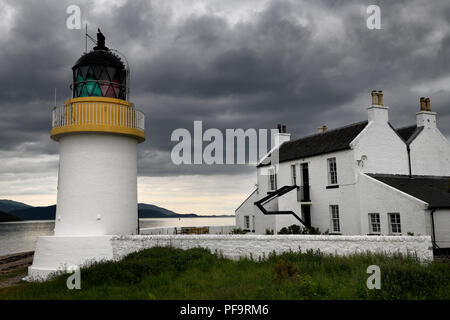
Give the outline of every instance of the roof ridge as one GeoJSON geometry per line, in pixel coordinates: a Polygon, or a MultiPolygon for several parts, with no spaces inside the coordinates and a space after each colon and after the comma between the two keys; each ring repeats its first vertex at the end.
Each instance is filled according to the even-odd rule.
{"type": "Polygon", "coordinates": [[[331,132],[344,129],[349,127],[354,126],[361,125],[365,123],[368,123],[368,120],[364,120],[366,121],[355,122],[357,123],[350,124],[336,128],[325,131],[327,132],[320,133],[316,133],[301,137],[302,138],[297,138],[297,139],[286,142],[286,144],[287,144],[312,137],[321,135],[325,135],[331,132]]]}
{"type": "Polygon", "coordinates": [[[397,130],[395,131],[404,129],[408,128],[417,127],[417,124],[414,124],[410,125],[397,128],[394,129],[397,130]]]}

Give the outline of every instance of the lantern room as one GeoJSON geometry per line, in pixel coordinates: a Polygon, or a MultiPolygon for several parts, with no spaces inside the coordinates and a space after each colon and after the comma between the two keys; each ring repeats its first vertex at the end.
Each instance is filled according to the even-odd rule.
{"type": "Polygon", "coordinates": [[[127,70],[124,64],[118,55],[114,54],[110,49],[105,46],[105,37],[98,29],[97,38],[97,44],[91,52],[87,53],[80,57],[72,69],[73,71],[72,98],[86,97],[106,97],[127,100],[127,70]]]}

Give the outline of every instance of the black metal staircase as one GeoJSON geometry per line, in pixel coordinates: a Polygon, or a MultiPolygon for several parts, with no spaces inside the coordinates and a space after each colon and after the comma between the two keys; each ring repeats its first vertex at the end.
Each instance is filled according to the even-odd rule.
{"type": "Polygon", "coordinates": [[[295,212],[291,211],[268,211],[264,208],[264,204],[272,200],[276,197],[279,197],[295,189],[299,189],[299,187],[295,185],[291,186],[284,186],[272,192],[269,192],[268,195],[253,203],[261,210],[261,212],[265,215],[292,215],[304,226],[310,230],[310,226],[307,225],[295,212]]]}

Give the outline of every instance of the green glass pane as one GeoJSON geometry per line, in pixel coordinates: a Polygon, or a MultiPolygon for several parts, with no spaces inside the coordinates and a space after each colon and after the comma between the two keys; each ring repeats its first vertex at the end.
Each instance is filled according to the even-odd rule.
{"type": "Polygon", "coordinates": [[[91,96],[102,96],[101,93],[100,87],[99,87],[98,83],[93,83],[89,86],[91,86],[91,90],[89,91],[91,96]]]}
{"type": "Polygon", "coordinates": [[[87,74],[88,66],[83,66],[79,68],[79,73],[81,73],[81,77],[84,79],[85,78],[87,74]]]}
{"type": "Polygon", "coordinates": [[[81,94],[78,96],[83,97],[85,97],[89,96],[87,88],[87,85],[82,85],[81,94]]]}

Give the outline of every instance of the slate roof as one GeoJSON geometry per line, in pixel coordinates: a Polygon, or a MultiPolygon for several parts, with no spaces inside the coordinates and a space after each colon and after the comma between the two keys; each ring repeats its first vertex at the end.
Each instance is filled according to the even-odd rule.
{"type": "Polygon", "coordinates": [[[410,144],[424,128],[423,126],[419,127],[416,126],[418,125],[413,125],[411,126],[404,127],[397,129],[395,129],[400,136],[405,142],[405,143],[410,144]]]}
{"type": "MultiPolygon", "coordinates": [[[[328,153],[343,150],[350,149],[350,143],[367,125],[369,121],[363,121],[327,131],[324,133],[319,133],[283,143],[279,150],[279,163],[328,153]]],[[[409,145],[419,134],[423,130],[424,126],[418,127],[415,125],[408,126],[396,129],[389,123],[391,127],[405,143],[409,145]]],[[[264,161],[257,165],[258,168],[270,164],[270,155],[264,161]]]]}
{"type": "Polygon", "coordinates": [[[390,186],[428,203],[430,208],[450,208],[450,176],[417,176],[397,175],[375,174],[367,174],[370,176],[390,186]]]}
{"type": "MultiPolygon", "coordinates": [[[[351,141],[365,128],[369,121],[363,121],[335,129],[329,130],[324,133],[320,133],[283,143],[279,150],[279,163],[283,162],[332,152],[349,149],[351,141]]],[[[270,164],[265,162],[258,165],[258,167],[264,166],[270,164]]]]}

